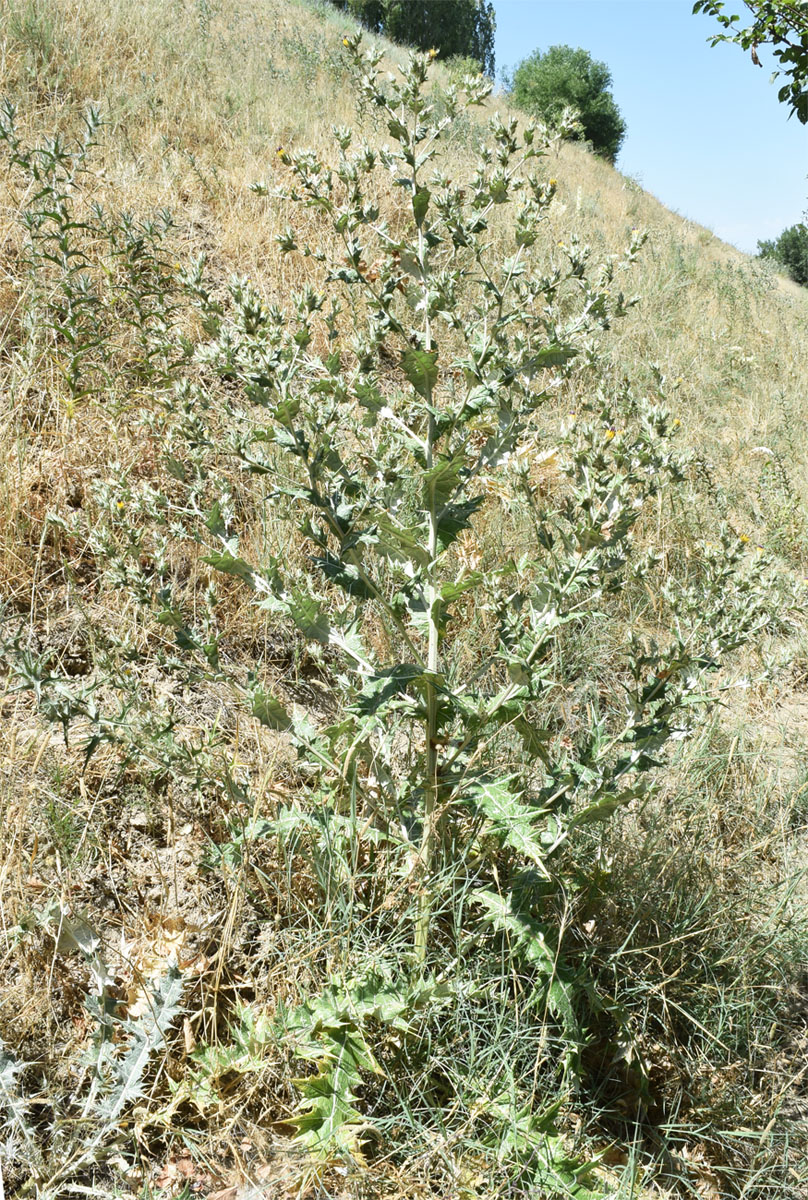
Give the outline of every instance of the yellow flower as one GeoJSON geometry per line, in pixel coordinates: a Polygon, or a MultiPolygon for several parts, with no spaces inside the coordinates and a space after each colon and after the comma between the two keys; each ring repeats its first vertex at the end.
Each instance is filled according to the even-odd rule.
{"type": "Polygon", "coordinates": [[[428,58],[432,61],[436,59],[439,55],[439,51],[436,47],[431,47],[428,52],[428,58]]]}
{"type": "Polygon", "coordinates": [[[748,544],[750,540],[748,536],[744,534],[741,534],[739,539],[742,544],[748,544]]]}
{"type": "Polygon", "coordinates": [[[610,429],[606,431],[605,440],[610,441],[615,437],[615,429],[610,429]]]}
{"type": "Polygon", "coordinates": [[[558,187],[557,186],[557,179],[553,178],[551,178],[548,182],[548,186],[552,188],[558,187]]]}
{"type": "Polygon", "coordinates": [[[125,502],[122,500],[118,500],[116,506],[119,511],[122,511],[125,507],[125,502]]]}
{"type": "Polygon", "coordinates": [[[680,420],[677,417],[672,423],[672,427],[675,428],[679,428],[681,424],[680,420]]]}

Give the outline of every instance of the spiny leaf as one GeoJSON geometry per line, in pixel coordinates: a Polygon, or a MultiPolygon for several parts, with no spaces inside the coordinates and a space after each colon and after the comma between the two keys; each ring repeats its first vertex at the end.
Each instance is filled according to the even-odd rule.
{"type": "Polygon", "coordinates": [[[223,538],[226,536],[226,528],[221,511],[221,506],[219,501],[214,501],[209,514],[205,522],[206,526],[215,536],[223,538]]]}
{"type": "MultiPolygon", "coordinates": [[[[341,1028],[345,1027],[357,1029],[369,1016],[388,1024],[393,1023],[412,1003],[410,985],[401,986],[372,974],[349,984],[331,982],[316,996],[297,1009],[290,1022],[290,1028],[300,1031],[341,1028]]],[[[366,1069],[375,1070],[375,1061],[366,1045],[367,1061],[363,1064],[366,1069]]]]}
{"type": "Polygon", "coordinates": [[[281,732],[289,731],[293,724],[292,719],[282,704],[274,697],[259,688],[255,688],[250,694],[251,712],[265,727],[281,732]]]}
{"type": "Polygon", "coordinates": [[[512,949],[525,961],[537,965],[546,973],[553,973],[555,966],[555,954],[547,942],[544,932],[538,922],[514,908],[514,900],[512,892],[506,895],[482,889],[474,893],[475,898],[485,907],[484,919],[498,931],[508,935],[512,949]]]}
{"type": "Polygon", "coordinates": [[[431,1001],[443,999],[446,990],[429,978],[414,987],[408,983],[401,985],[374,974],[347,984],[331,981],[321,993],[297,1008],[287,1019],[286,1027],[293,1038],[300,1056],[318,1064],[317,1074],[293,1081],[302,1094],[297,1111],[289,1123],[297,1129],[297,1140],[318,1156],[331,1156],[335,1152],[358,1154],[359,1126],[367,1126],[367,1118],[357,1109],[354,1091],[362,1083],[362,1073],[381,1074],[380,1069],[364,1031],[365,1022],[372,1021],[406,1033],[408,1013],[431,1001]]]}
{"type": "Polygon", "coordinates": [[[409,686],[415,681],[424,677],[422,669],[412,664],[401,664],[385,669],[370,677],[365,683],[360,694],[352,706],[354,710],[363,716],[375,714],[384,709],[393,700],[403,695],[409,686]]]}
{"type": "Polygon", "coordinates": [[[547,850],[535,827],[547,814],[547,810],[524,805],[512,788],[513,778],[509,776],[496,780],[484,780],[475,784],[470,793],[471,802],[487,817],[494,832],[503,844],[509,846],[534,864],[545,878],[551,878],[545,864],[547,850]]]}
{"type": "Polygon", "coordinates": [[[448,582],[442,585],[440,591],[440,601],[445,605],[450,604],[462,594],[479,586],[484,580],[484,575],[478,571],[471,571],[454,582],[448,582]]]}
{"type": "Polygon", "coordinates": [[[447,502],[456,489],[461,472],[465,465],[465,458],[459,454],[452,457],[442,457],[427,471],[423,473],[421,479],[426,506],[431,507],[433,503],[439,508],[447,502]]]}
{"type": "Polygon", "coordinates": [[[408,380],[418,394],[424,398],[428,399],[438,379],[438,370],[437,365],[438,351],[429,351],[413,349],[409,349],[402,354],[401,361],[401,367],[408,380]]]}
{"type": "Polygon", "coordinates": [[[202,560],[220,571],[240,578],[253,587],[255,586],[255,574],[253,568],[241,558],[233,556],[229,551],[219,553],[213,553],[202,560]]]}
{"type": "Polygon", "coordinates": [[[26,1117],[29,1106],[21,1094],[18,1077],[21,1073],[24,1065],[16,1060],[6,1051],[2,1039],[0,1039],[0,1109],[5,1111],[5,1119],[2,1126],[24,1131],[26,1127],[26,1117]]]}
{"type": "Polygon", "coordinates": [[[520,735],[524,747],[527,752],[547,763],[549,759],[546,747],[552,736],[549,729],[536,726],[523,715],[519,715],[512,723],[512,727],[520,735]]]}
{"type": "Polygon", "coordinates": [[[377,545],[380,553],[395,561],[423,566],[428,563],[429,557],[419,537],[420,532],[417,527],[406,527],[396,524],[387,514],[379,513],[374,518],[378,539],[377,545]]]}
{"type": "Polygon", "coordinates": [[[542,369],[547,367],[564,365],[578,354],[574,347],[553,344],[532,355],[528,362],[520,366],[520,370],[529,374],[531,370],[542,369]]]}
{"type": "Polygon", "coordinates": [[[324,644],[328,644],[330,631],[330,624],[327,616],[323,613],[319,602],[312,597],[296,590],[287,604],[287,610],[298,627],[306,637],[324,644]]]}
{"type": "Polygon", "coordinates": [[[643,785],[616,792],[610,792],[601,796],[583,809],[574,814],[569,821],[570,828],[591,824],[608,819],[618,810],[628,804],[632,800],[645,794],[646,789],[643,785]]]}
{"type": "Polygon", "coordinates": [[[361,381],[356,384],[354,389],[360,405],[364,408],[373,413],[378,413],[384,408],[387,402],[377,385],[366,381],[361,381]]]}
{"type": "Polygon", "coordinates": [[[575,985],[573,981],[565,977],[559,966],[557,953],[549,942],[542,926],[528,914],[521,912],[515,904],[513,893],[502,894],[482,889],[474,893],[475,897],[485,908],[484,919],[496,929],[507,936],[511,952],[518,958],[537,967],[546,978],[546,988],[537,993],[535,1001],[545,1000],[548,1008],[562,1024],[566,1035],[572,1042],[580,1042],[581,1033],[574,1009],[575,985]]]}
{"type": "Polygon", "coordinates": [[[439,515],[437,526],[439,548],[443,550],[453,543],[459,534],[470,527],[472,517],[483,503],[485,497],[479,496],[465,501],[445,505],[439,515]]]}
{"type": "Polygon", "coordinates": [[[356,1151],[358,1143],[358,1127],[365,1124],[364,1117],[355,1106],[353,1089],[361,1083],[361,1077],[345,1047],[336,1061],[325,1061],[317,1074],[292,1081],[300,1092],[299,1111],[287,1121],[297,1131],[295,1140],[315,1155],[330,1157],[335,1151],[351,1153],[356,1151]]]}
{"type": "Polygon", "coordinates": [[[374,592],[354,564],[347,563],[328,554],[322,557],[318,557],[313,560],[316,565],[320,567],[328,579],[340,586],[347,594],[355,598],[367,600],[374,598],[374,592]]]}
{"type": "Polygon", "coordinates": [[[404,124],[396,117],[393,116],[388,121],[388,129],[392,137],[401,143],[405,145],[409,143],[409,132],[404,124]]]}
{"type": "Polygon", "coordinates": [[[140,1019],[123,1022],[123,1027],[130,1038],[128,1049],[122,1058],[106,1060],[112,1065],[114,1085],[98,1106],[98,1114],[110,1126],[126,1106],[142,1094],[146,1070],[154,1054],[164,1045],[166,1032],[181,1011],[183,980],[176,963],[172,963],[150,998],[149,1007],[140,1019]]]}
{"type": "Polygon", "coordinates": [[[422,225],[428,209],[431,196],[429,189],[421,187],[417,189],[413,195],[412,204],[416,225],[420,228],[422,225]]]}

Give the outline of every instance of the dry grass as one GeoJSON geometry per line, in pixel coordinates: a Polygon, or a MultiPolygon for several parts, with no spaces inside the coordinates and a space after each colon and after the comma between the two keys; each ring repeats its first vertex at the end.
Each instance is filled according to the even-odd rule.
{"type": "MultiPolygon", "coordinates": [[[[238,794],[200,794],[153,762],[103,749],[88,763],[17,694],[0,699],[0,1037],[28,1067],[31,1083],[69,1094],[89,1039],[85,963],[57,949],[58,937],[43,915],[51,901],[92,921],[120,995],[129,1000],[177,953],[191,980],[183,1035],[171,1043],[159,1086],[135,1117],[138,1166],[130,1177],[93,1176],[94,1194],[183,1195],[183,1185],[211,1194],[251,1179],[265,1196],[291,1195],[301,1173],[275,1125],[291,1110],[290,1065],[276,1048],[264,1047],[231,1101],[225,1079],[218,1108],[171,1103],[164,1076],[185,1080],[193,1046],[225,1039],[239,1001],[267,1011],[299,994],[332,952],[331,935],[310,914],[304,955],[299,934],[315,887],[296,862],[282,862],[277,847],[245,841],[242,859],[216,857],[249,823],[302,785],[288,747],[242,714],[227,691],[182,685],[155,666],[149,680],[154,705],[168,692],[176,701],[181,734],[253,787],[251,809],[238,794]],[[186,1125],[184,1142],[175,1136],[178,1111],[186,1125]]],[[[98,104],[107,123],[91,163],[91,200],[141,216],[170,207],[177,223],[171,249],[182,262],[203,252],[219,289],[233,272],[251,277],[270,299],[281,300],[307,280],[301,259],[281,256],[274,240],[290,218],[279,203],[254,196],[248,185],[283,172],[276,146],[310,146],[329,157],[331,123],[353,123],[357,116],[344,73],[340,19],[324,5],[268,0],[141,0],[0,0],[0,91],[15,98],[27,137],[73,131],[88,99],[98,104]]],[[[688,509],[659,516],[658,540],[673,564],[722,520],[771,553],[785,579],[808,573],[806,439],[808,408],[808,293],[669,212],[634,183],[578,147],[566,145],[546,167],[560,184],[546,232],[548,251],[575,234],[600,256],[621,253],[637,226],[650,234],[627,288],[643,300],[604,341],[611,376],[651,386],[653,364],[667,377],[687,441],[697,455],[688,509]]],[[[90,486],[117,462],[122,478],[148,485],[158,474],[159,446],[144,439],[138,417],[150,394],[112,379],[101,396],[73,406],[53,359],[33,348],[23,322],[29,295],[18,215],[28,199],[4,164],[0,177],[0,595],[56,671],[82,680],[112,639],[153,657],[169,650],[124,592],[102,586],[87,546],[47,524],[47,513],[97,515],[90,486]]],[[[780,885],[800,868],[805,842],[804,723],[808,672],[798,613],[787,630],[772,632],[771,654],[791,653],[794,667],[753,687],[672,776],[651,826],[627,829],[623,847],[605,847],[629,888],[602,917],[617,938],[636,912],[651,925],[668,876],[637,878],[637,856],[662,865],[693,835],[692,880],[714,880],[726,923],[744,873],[779,905],[780,885]],[[676,820],[666,824],[665,801],[675,795],[681,808],[676,820]]],[[[311,1195],[447,1198],[464,1178],[464,1195],[500,1195],[470,1151],[437,1146],[406,1163],[393,1155],[348,1180],[338,1174],[313,1182],[311,1195]]],[[[234,586],[223,606],[224,650],[234,663],[262,659],[289,694],[312,707],[327,704],[328,672],[247,605],[234,586]]],[[[804,1119],[799,1059],[806,1052],[797,997],[793,1028],[762,1068],[768,1048],[755,1047],[761,1110],[777,1115],[789,1083],[793,1116],[804,1119]]],[[[660,958],[656,997],[645,1003],[648,1055],[665,1002],[687,1003],[664,979],[675,967],[660,958]]],[[[718,1198],[715,1147],[689,1148],[699,1194],[718,1198]]],[[[208,579],[191,546],[172,549],[189,596],[208,579]]],[[[735,1078],[727,1067],[721,1078],[688,1083],[696,1119],[699,1099],[732,1093],[735,1078]]],[[[475,127],[461,122],[455,132],[458,172],[471,157],[475,127]]],[[[241,505],[258,517],[263,503],[244,480],[232,480],[241,505]]],[[[627,1187],[629,1157],[616,1129],[611,1161],[627,1187]]],[[[282,544],[286,533],[270,523],[253,531],[255,542],[282,544]]],[[[684,917],[656,939],[693,937],[684,917]]],[[[22,1194],[23,1174],[14,1167],[5,1181],[7,1195],[22,1194]]],[[[489,544],[502,535],[504,519],[492,505],[489,544]]],[[[574,386],[558,400],[562,412],[577,406],[574,386]]],[[[668,1067],[680,1082],[691,1060],[668,1067]]]]}

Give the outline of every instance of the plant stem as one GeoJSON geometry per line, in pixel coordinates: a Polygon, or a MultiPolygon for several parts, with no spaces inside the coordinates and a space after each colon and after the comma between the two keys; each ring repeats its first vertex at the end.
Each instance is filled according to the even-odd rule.
{"type": "MultiPolygon", "coordinates": [[[[421,850],[419,857],[422,881],[414,937],[415,963],[420,967],[425,963],[431,913],[431,885],[436,836],[436,814],[438,810],[438,732],[437,693],[434,680],[439,667],[439,596],[436,581],[439,517],[434,482],[428,489],[428,557],[427,576],[428,638],[426,700],[424,815],[421,850]]],[[[421,223],[418,233],[419,264],[422,275],[424,296],[426,303],[424,347],[427,352],[433,349],[431,326],[428,305],[428,262],[426,241],[421,223]]],[[[429,411],[426,453],[426,469],[432,471],[436,436],[436,423],[433,413],[432,390],[429,386],[426,399],[429,411]]],[[[416,174],[413,170],[413,196],[417,189],[416,174]]]]}

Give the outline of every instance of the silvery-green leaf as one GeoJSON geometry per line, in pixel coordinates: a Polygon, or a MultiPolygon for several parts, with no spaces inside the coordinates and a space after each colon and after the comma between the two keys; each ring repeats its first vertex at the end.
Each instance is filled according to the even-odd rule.
{"type": "Polygon", "coordinates": [[[416,190],[413,196],[412,201],[413,212],[417,226],[421,228],[428,209],[431,196],[429,189],[422,187],[416,190]]]}
{"type": "Polygon", "coordinates": [[[471,526],[471,519],[484,502],[484,497],[479,496],[467,500],[444,505],[440,512],[437,527],[439,549],[444,550],[465,530],[471,526]]]}
{"type": "Polygon", "coordinates": [[[328,554],[313,560],[321,569],[329,580],[337,584],[350,596],[366,600],[374,597],[375,593],[354,564],[343,562],[332,555],[328,554]]]}
{"type": "Polygon", "coordinates": [[[547,815],[546,810],[523,804],[513,789],[514,777],[505,777],[500,779],[477,781],[470,790],[470,798],[476,807],[486,816],[499,839],[530,861],[546,878],[551,878],[545,863],[547,853],[541,839],[539,825],[547,815]]]}
{"type": "Polygon", "coordinates": [[[409,349],[402,354],[401,361],[402,370],[413,387],[423,398],[428,399],[438,379],[438,370],[437,365],[438,351],[432,351],[409,349]]]}
{"type": "Polygon", "coordinates": [[[514,908],[514,898],[511,893],[503,894],[484,889],[474,892],[474,897],[485,909],[484,919],[490,923],[495,929],[508,935],[514,948],[520,957],[542,969],[549,974],[554,971],[556,958],[553,948],[549,945],[545,934],[538,922],[514,908]]]}
{"type": "Polygon", "coordinates": [[[257,687],[250,694],[251,712],[264,726],[277,731],[284,732],[290,729],[293,723],[292,719],[282,704],[274,697],[257,687]]]}
{"type": "Polygon", "coordinates": [[[222,553],[213,553],[202,560],[220,571],[240,578],[253,587],[255,586],[255,574],[253,568],[244,560],[226,551],[222,553]]]}
{"type": "Polygon", "coordinates": [[[445,504],[456,489],[461,473],[465,466],[465,457],[460,455],[455,455],[451,457],[443,456],[439,457],[432,467],[422,474],[421,481],[425,502],[429,507],[433,502],[439,506],[445,504]]]}
{"type": "Polygon", "coordinates": [[[151,993],[149,1006],[141,1018],[124,1022],[124,1028],[129,1036],[129,1045],[122,1058],[112,1060],[115,1084],[99,1105],[98,1113],[110,1126],[128,1104],[142,1094],[146,1070],[152,1057],[164,1045],[166,1032],[179,1013],[183,987],[182,977],[175,963],[171,963],[155,990],[151,993]]]}
{"type": "Polygon", "coordinates": [[[322,610],[320,604],[317,600],[296,590],[287,602],[286,607],[299,629],[306,637],[324,644],[329,642],[330,624],[328,618],[322,610]]]}
{"type": "Polygon", "coordinates": [[[480,571],[471,571],[455,581],[443,584],[440,589],[440,600],[445,604],[449,604],[464,593],[477,587],[484,581],[485,576],[480,571]]]}
{"type": "Polygon", "coordinates": [[[422,669],[412,664],[400,664],[383,670],[367,679],[364,684],[361,692],[351,707],[363,716],[376,714],[393,700],[403,695],[411,684],[425,677],[422,669]]]}
{"type": "Polygon", "coordinates": [[[87,958],[93,958],[101,943],[100,937],[96,931],[83,917],[76,913],[69,916],[62,913],[59,919],[57,944],[55,949],[60,953],[67,953],[73,951],[78,951],[87,958]]]}

